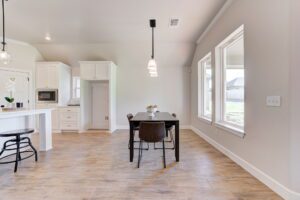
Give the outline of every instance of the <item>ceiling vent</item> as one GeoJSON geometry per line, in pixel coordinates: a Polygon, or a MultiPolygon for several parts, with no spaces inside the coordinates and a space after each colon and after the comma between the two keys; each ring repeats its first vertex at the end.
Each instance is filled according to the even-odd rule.
{"type": "Polygon", "coordinates": [[[177,28],[179,25],[179,19],[177,18],[171,18],[169,24],[170,27],[173,28],[177,28]]]}

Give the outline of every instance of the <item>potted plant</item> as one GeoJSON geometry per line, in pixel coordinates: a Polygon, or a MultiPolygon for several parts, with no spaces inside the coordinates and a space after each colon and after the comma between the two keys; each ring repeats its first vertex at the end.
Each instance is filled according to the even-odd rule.
{"type": "Polygon", "coordinates": [[[147,109],[148,114],[150,117],[154,117],[154,113],[157,111],[157,107],[159,106],[156,105],[150,105],[146,107],[146,111],[147,109]]]}
{"type": "Polygon", "coordinates": [[[15,100],[13,96],[13,92],[15,91],[15,78],[9,78],[8,82],[6,84],[6,89],[9,93],[9,96],[4,97],[5,99],[9,104],[8,108],[9,106],[9,108],[13,108],[13,104],[14,100],[15,100]]]}

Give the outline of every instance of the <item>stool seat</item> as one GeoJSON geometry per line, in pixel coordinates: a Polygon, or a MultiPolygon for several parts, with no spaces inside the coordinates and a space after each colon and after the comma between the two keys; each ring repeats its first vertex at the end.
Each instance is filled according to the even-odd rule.
{"type": "Polygon", "coordinates": [[[19,162],[30,157],[35,156],[35,161],[37,162],[38,161],[38,157],[36,149],[33,146],[29,137],[22,135],[27,135],[34,132],[34,130],[32,129],[19,129],[21,130],[16,130],[4,132],[0,133],[0,137],[14,137],[14,139],[9,139],[4,142],[2,149],[0,149],[0,164],[4,164],[15,163],[14,173],[15,172],[17,172],[18,165],[18,161],[19,162]],[[13,151],[16,153],[12,153],[7,155],[1,158],[2,154],[6,151],[13,151]],[[14,156],[16,160],[8,161],[3,161],[1,160],[14,156]],[[32,153],[31,155],[24,157],[20,156],[24,153],[32,153]],[[29,148],[30,146],[31,150],[27,148],[29,148]],[[26,149],[24,150],[22,152],[22,149],[26,149]]]}
{"type": "Polygon", "coordinates": [[[33,133],[35,131],[32,129],[19,129],[21,130],[17,130],[2,132],[0,133],[0,137],[9,137],[21,135],[33,133]]]}

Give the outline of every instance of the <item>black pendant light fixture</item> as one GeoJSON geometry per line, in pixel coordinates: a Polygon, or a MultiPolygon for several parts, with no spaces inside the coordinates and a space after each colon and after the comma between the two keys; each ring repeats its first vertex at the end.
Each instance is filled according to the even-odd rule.
{"type": "Polygon", "coordinates": [[[156,26],[156,20],[154,19],[150,19],[150,26],[152,29],[152,53],[151,58],[148,63],[148,67],[149,73],[151,77],[158,77],[157,69],[157,65],[155,60],[154,57],[154,29],[156,26]]]}
{"type": "Polygon", "coordinates": [[[0,53],[0,62],[1,62],[6,65],[10,63],[11,59],[11,58],[10,54],[6,51],[6,47],[5,34],[5,13],[4,2],[9,0],[2,0],[2,12],[3,28],[3,36],[2,47],[2,51],[0,53]]]}

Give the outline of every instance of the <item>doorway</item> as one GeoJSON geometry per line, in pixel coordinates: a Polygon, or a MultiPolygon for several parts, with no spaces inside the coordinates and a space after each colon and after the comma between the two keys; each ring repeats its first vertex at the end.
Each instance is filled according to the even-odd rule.
{"type": "Polygon", "coordinates": [[[91,129],[109,129],[109,83],[105,81],[101,82],[93,82],[92,85],[92,124],[91,129]]]}

